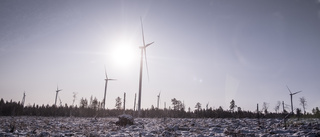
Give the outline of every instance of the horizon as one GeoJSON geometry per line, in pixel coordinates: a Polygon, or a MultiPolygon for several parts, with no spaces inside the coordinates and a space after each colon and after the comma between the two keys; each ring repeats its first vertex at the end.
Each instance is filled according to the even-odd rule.
{"type": "Polygon", "coordinates": [[[58,95],[57,105],[60,97],[62,104],[71,105],[73,100],[73,92],[78,93],[75,103],[79,106],[81,98],[97,97],[98,101],[102,101],[104,93],[105,81],[105,69],[109,78],[118,80],[109,82],[106,96],[106,108],[114,109],[116,97],[124,98],[122,93],[126,92],[126,109],[133,109],[134,95],[138,98],[140,59],[140,46],[143,46],[140,17],[142,18],[145,43],[155,42],[147,48],[148,76],[145,62],[143,62],[143,75],[141,108],[146,109],[157,105],[157,96],[161,91],[160,108],[172,106],[171,99],[175,98],[185,104],[186,111],[189,107],[193,111],[197,102],[201,103],[204,109],[209,102],[209,108],[217,109],[220,105],[224,110],[228,109],[232,98],[241,110],[255,111],[257,103],[262,108],[263,101],[269,104],[269,111],[273,112],[277,101],[283,101],[290,107],[290,93],[286,86],[293,92],[303,91],[293,96],[294,109],[301,108],[299,98],[305,97],[307,102],[307,112],[311,112],[313,108],[319,107],[320,101],[320,72],[320,14],[319,1],[229,1],[135,1],[55,1],[57,2],[36,0],[26,1],[5,1],[0,1],[1,32],[0,43],[0,89],[1,97],[5,100],[22,101],[23,93],[26,92],[25,106],[29,104],[54,104],[57,85],[62,90],[58,95]]]}

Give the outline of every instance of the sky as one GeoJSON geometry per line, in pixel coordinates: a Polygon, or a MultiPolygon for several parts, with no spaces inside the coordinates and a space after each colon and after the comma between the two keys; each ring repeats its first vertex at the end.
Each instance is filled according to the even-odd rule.
{"type": "Polygon", "coordinates": [[[132,109],[134,104],[134,96],[138,94],[141,50],[138,48],[143,45],[141,27],[141,19],[143,23],[145,43],[155,42],[147,50],[148,74],[144,61],[143,68],[142,98],[141,107],[145,109],[157,104],[157,96],[161,91],[160,102],[160,108],[172,106],[171,99],[175,98],[184,103],[186,107],[194,110],[197,102],[201,103],[204,109],[207,104],[215,110],[220,106],[224,109],[228,109],[233,98],[236,105],[244,110],[255,111],[257,103],[261,106],[265,101],[269,106],[269,111],[273,111],[277,101],[283,101],[290,106],[290,96],[287,87],[293,92],[303,91],[293,96],[294,108],[302,108],[298,98],[305,97],[307,101],[307,112],[311,112],[312,108],[320,107],[320,61],[320,1],[308,0],[249,0],[239,1],[205,0],[201,1],[183,0],[172,1],[168,0],[159,1],[139,0],[84,1],[74,0],[67,1],[31,0],[26,1],[16,0],[0,0],[0,98],[9,101],[21,101],[25,91],[26,95],[25,105],[41,104],[54,104],[57,86],[62,90],[57,94],[63,104],[73,105],[73,93],[77,94],[74,105],[79,105],[80,99],[94,97],[102,101],[104,92],[105,80],[105,69],[109,78],[113,78],[118,80],[108,82],[106,104],[106,108],[115,108],[115,98],[122,97],[126,91],[126,108],[132,109]]]}

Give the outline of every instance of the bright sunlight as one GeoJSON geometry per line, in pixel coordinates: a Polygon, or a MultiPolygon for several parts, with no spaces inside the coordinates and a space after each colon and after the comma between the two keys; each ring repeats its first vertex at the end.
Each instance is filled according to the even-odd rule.
{"type": "Polygon", "coordinates": [[[135,60],[135,59],[139,54],[135,52],[138,50],[134,50],[133,46],[131,44],[124,42],[123,43],[117,44],[117,45],[114,49],[112,56],[116,64],[122,67],[127,67],[133,64],[135,60]]]}

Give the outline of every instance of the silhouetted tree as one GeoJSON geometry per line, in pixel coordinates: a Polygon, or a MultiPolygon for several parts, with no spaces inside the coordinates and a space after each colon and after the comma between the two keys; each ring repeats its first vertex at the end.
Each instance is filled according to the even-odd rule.
{"type": "Polygon", "coordinates": [[[81,98],[80,103],[80,108],[87,108],[88,107],[88,103],[87,99],[85,99],[81,98]]]}
{"type": "Polygon", "coordinates": [[[312,109],[312,113],[317,117],[320,117],[320,111],[318,107],[312,109]]]}
{"type": "Polygon", "coordinates": [[[297,108],[296,111],[298,119],[299,121],[301,114],[301,109],[297,108]]]}
{"type": "Polygon", "coordinates": [[[237,107],[234,100],[232,99],[231,103],[230,101],[230,107],[229,105],[230,111],[234,112],[234,109],[237,107]]]}
{"type": "Polygon", "coordinates": [[[263,102],[262,110],[263,110],[265,114],[269,114],[268,113],[269,104],[265,102],[263,102]]]}
{"type": "Polygon", "coordinates": [[[242,112],[242,111],[241,107],[238,107],[237,110],[238,112],[242,112]]]}
{"type": "Polygon", "coordinates": [[[73,107],[76,99],[77,93],[73,92],[73,101],[72,105],[73,107]]]}
{"type": "Polygon", "coordinates": [[[118,97],[116,99],[116,104],[115,105],[116,109],[120,110],[121,109],[122,101],[121,103],[121,99],[122,98],[118,97]]]}
{"type": "Polygon", "coordinates": [[[218,106],[220,107],[216,110],[220,111],[224,111],[222,107],[223,106],[218,106]]]}
{"type": "Polygon", "coordinates": [[[170,101],[172,101],[173,109],[176,110],[181,110],[183,107],[183,105],[180,100],[178,100],[175,98],[174,98],[170,101]]]}
{"type": "Polygon", "coordinates": [[[201,103],[197,102],[195,106],[195,107],[199,112],[201,108],[201,103]]]}
{"type": "Polygon", "coordinates": [[[96,97],[91,101],[91,105],[90,105],[93,110],[97,110],[98,108],[98,101],[96,97]]]}
{"type": "Polygon", "coordinates": [[[274,109],[277,114],[280,108],[281,102],[279,101],[277,101],[277,103],[274,109]]]}
{"type": "Polygon", "coordinates": [[[306,101],[305,97],[301,97],[300,100],[300,104],[303,108],[304,114],[306,114],[306,113],[305,109],[307,105],[307,101],[306,101]]]}

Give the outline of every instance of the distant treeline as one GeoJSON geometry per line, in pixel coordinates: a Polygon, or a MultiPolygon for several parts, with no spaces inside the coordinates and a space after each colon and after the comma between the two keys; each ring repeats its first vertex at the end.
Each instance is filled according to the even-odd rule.
{"type": "MultiPolygon", "coordinates": [[[[132,116],[137,117],[137,111],[134,111],[131,109],[124,110],[118,107],[117,109],[102,109],[101,105],[90,104],[86,105],[75,106],[61,105],[57,107],[54,105],[41,105],[41,106],[33,104],[33,105],[24,106],[19,102],[15,102],[11,100],[10,102],[0,99],[0,116],[58,116],[67,117],[71,116],[78,117],[116,117],[119,115],[124,113],[134,115],[132,116]]],[[[244,111],[238,108],[236,112],[233,109],[225,110],[220,107],[218,109],[214,109],[210,108],[202,109],[198,106],[195,106],[198,108],[194,111],[190,111],[190,107],[186,112],[183,104],[179,103],[179,101],[174,98],[172,101],[172,110],[170,106],[168,109],[158,109],[153,107],[152,105],[150,109],[142,109],[140,117],[145,118],[159,118],[163,117],[182,118],[258,118],[258,112],[244,111]]],[[[286,112],[281,113],[263,112],[259,112],[259,117],[262,118],[282,118],[289,113],[286,112]]],[[[299,116],[307,118],[320,118],[320,112],[318,106],[313,110],[312,114],[310,113],[303,114],[298,112],[295,116],[299,116]]]]}

